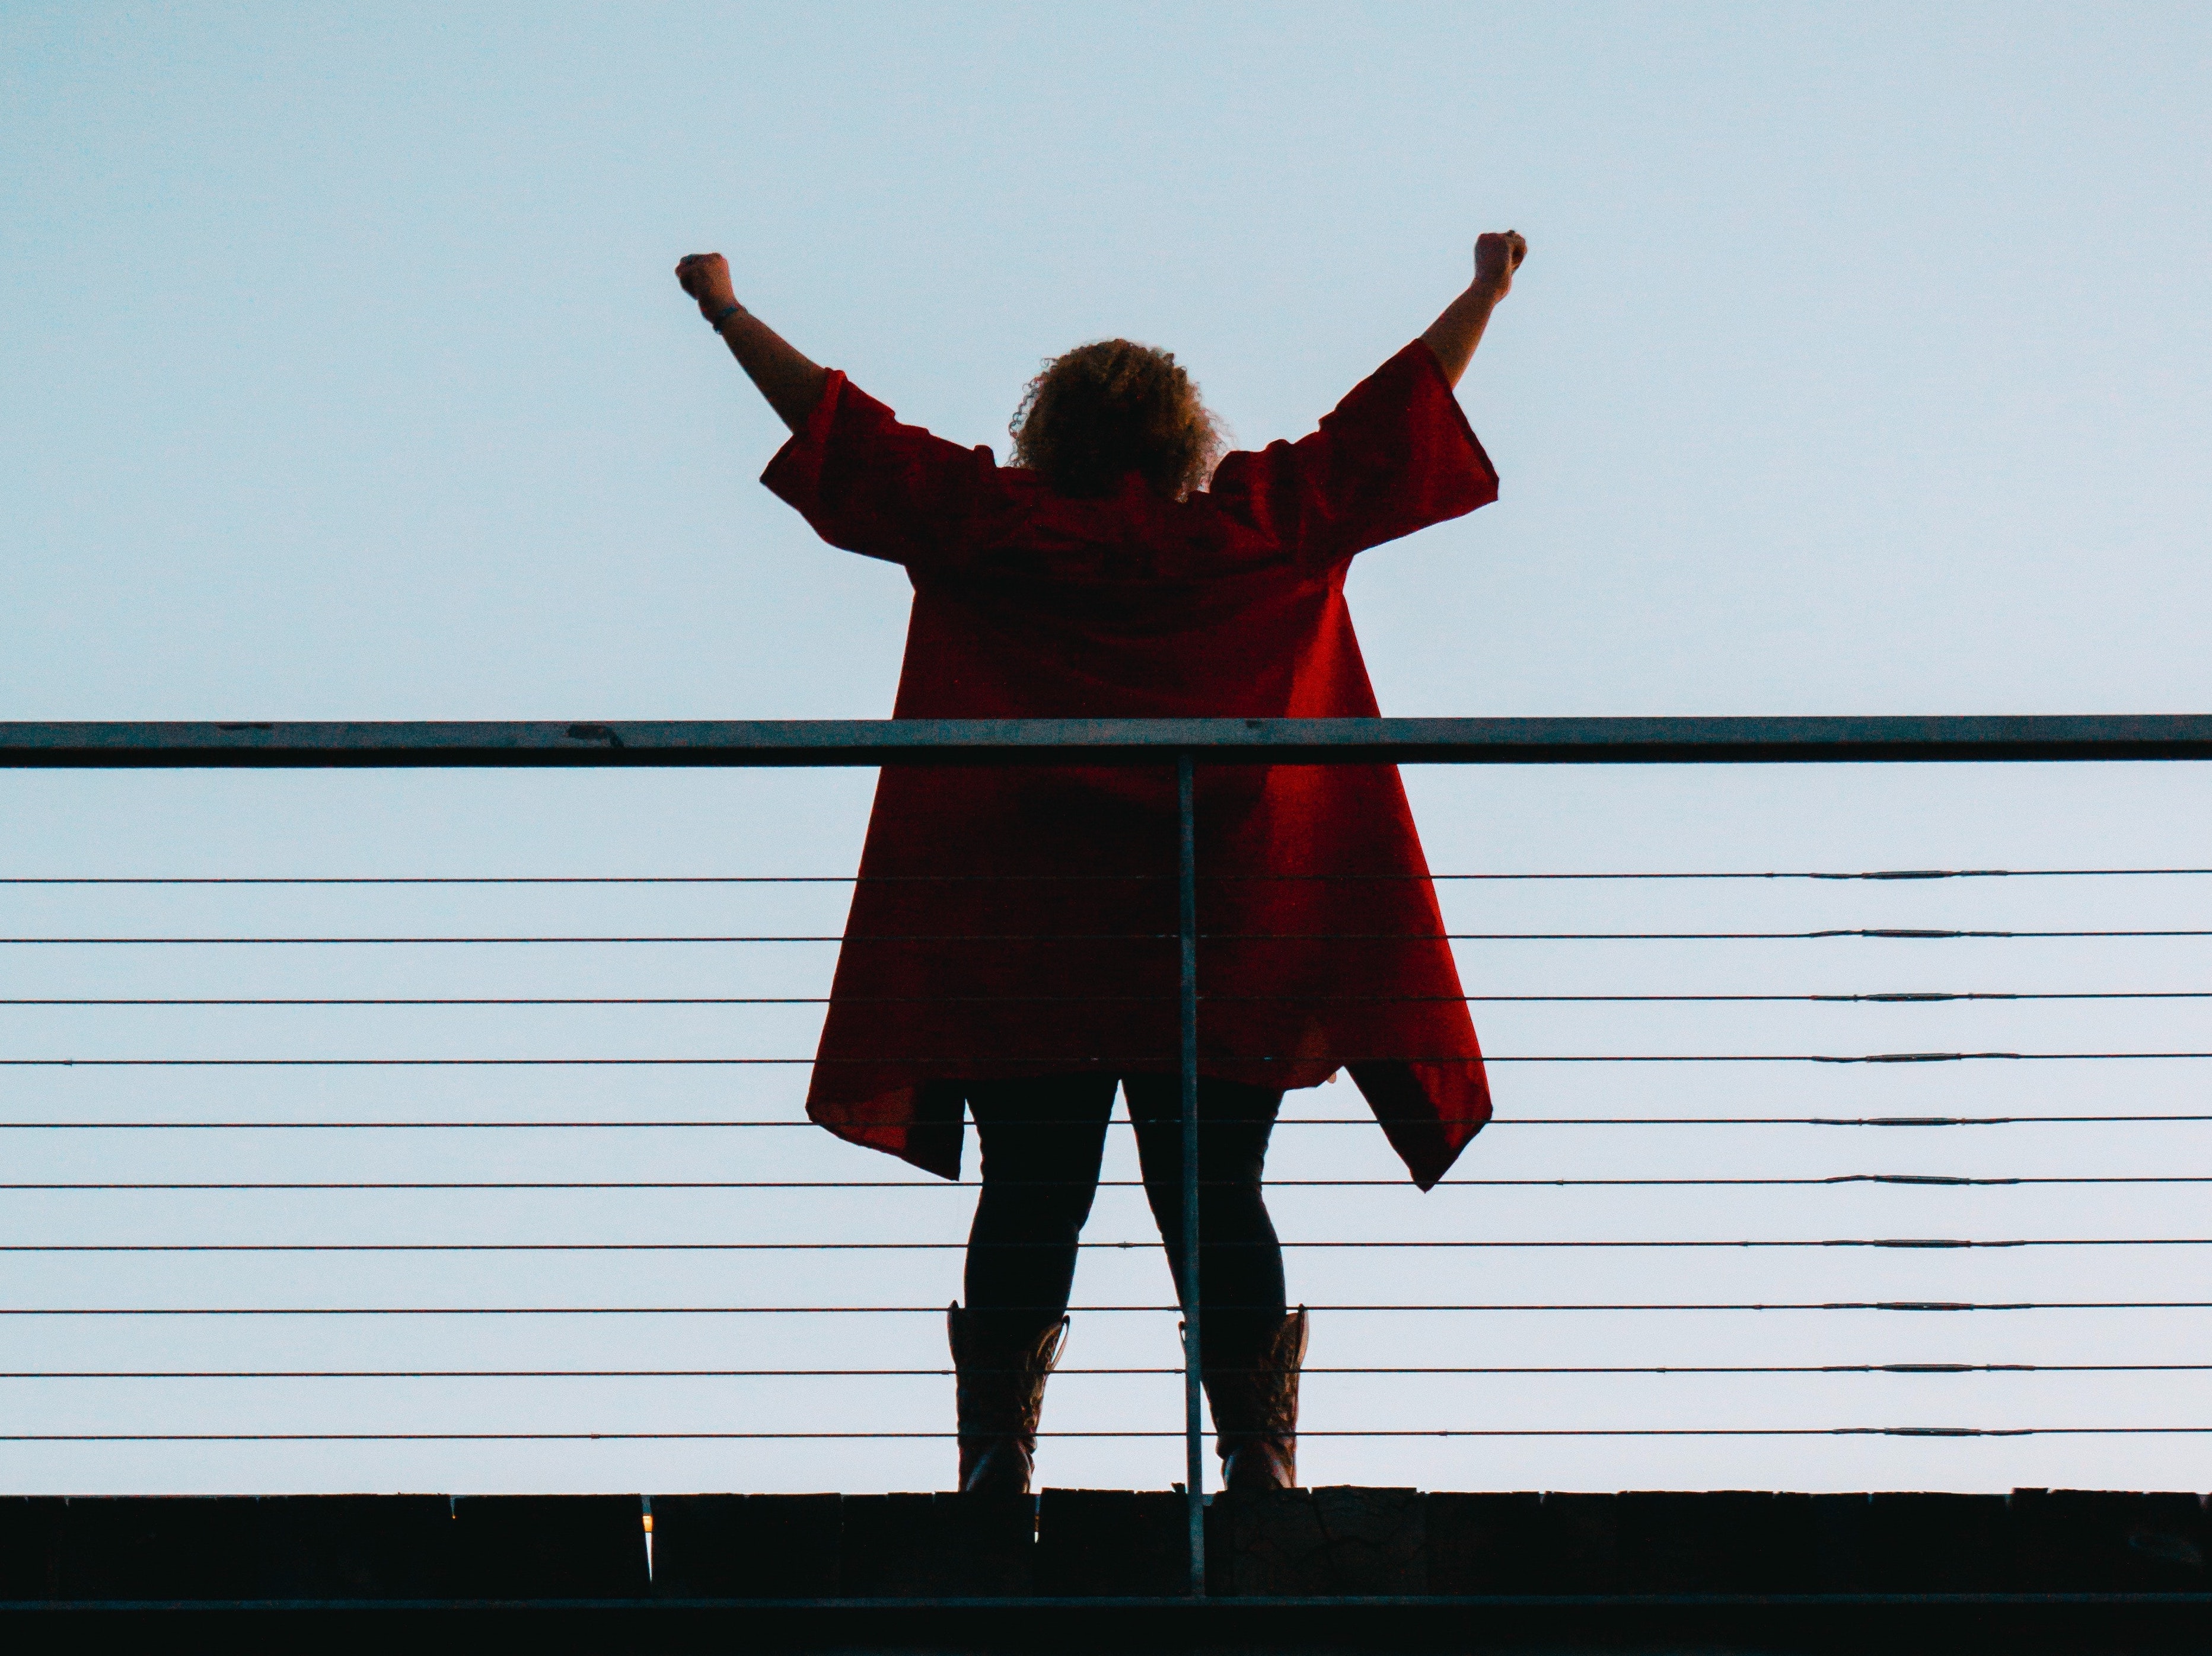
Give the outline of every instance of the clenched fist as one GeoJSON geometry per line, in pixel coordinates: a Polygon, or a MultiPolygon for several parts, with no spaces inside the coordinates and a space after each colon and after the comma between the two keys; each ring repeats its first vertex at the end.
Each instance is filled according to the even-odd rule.
{"type": "Polygon", "coordinates": [[[1510,289],[1513,275],[1527,255],[1528,243],[1516,231],[1488,233],[1480,235],[1475,245],[1475,287],[1487,290],[1494,299],[1502,299],[1510,289]]]}
{"type": "Polygon", "coordinates": [[[674,272],[684,290],[696,301],[703,316],[736,303],[727,260],[719,252],[688,255],[678,262],[674,272]]]}

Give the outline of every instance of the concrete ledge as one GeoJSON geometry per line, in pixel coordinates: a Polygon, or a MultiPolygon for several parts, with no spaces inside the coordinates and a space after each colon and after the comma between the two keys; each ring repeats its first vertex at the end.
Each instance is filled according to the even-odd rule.
{"type": "MultiPolygon", "coordinates": [[[[651,1576],[638,1496],[339,1496],[0,1500],[0,1601],[21,1605],[302,1601],[802,1602],[1173,1599],[1185,1582],[1183,1501],[1170,1492],[1053,1490],[1033,1501],[938,1495],[656,1495],[651,1576]]],[[[1816,1495],[1759,1492],[1469,1493],[1340,1488],[1217,1497],[1208,1512],[1209,1593],[1221,1599],[1485,1599],[1565,1597],[2212,1592],[2212,1520],[2198,1495],[2021,1489],[2008,1496],[1915,1493],[1816,1495]]]]}
{"type": "Polygon", "coordinates": [[[1317,1595],[1403,1596],[1431,1592],[1426,1525],[1429,1499],[1414,1489],[1336,1487],[1219,1495],[1208,1511],[1208,1587],[1212,1593],[1238,1597],[1317,1595]]]}

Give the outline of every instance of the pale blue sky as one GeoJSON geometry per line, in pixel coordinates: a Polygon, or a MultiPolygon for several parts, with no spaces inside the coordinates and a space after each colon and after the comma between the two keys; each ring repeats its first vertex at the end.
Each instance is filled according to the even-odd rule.
{"type": "Polygon", "coordinates": [[[779,435],[668,280],[680,252],[726,250],[744,297],[805,348],[948,435],[1003,445],[1005,416],[1040,357],[1113,331],[1176,349],[1245,441],[1297,434],[1456,291],[1477,229],[1517,225],[1535,252],[1465,391],[1505,480],[1497,508],[1364,562],[1352,596],[1388,711],[1448,713],[2176,709],[2212,702],[2203,525],[2212,515],[2212,193],[2203,188],[2210,21],[2194,6],[428,8],[38,6],[15,2],[0,21],[6,539],[0,703],[18,716],[868,714],[886,710],[906,597],[898,572],[828,555],[752,481],[779,435]]]}
{"type": "MultiPolygon", "coordinates": [[[[685,251],[724,250],[749,304],[914,421],[1003,450],[1005,417],[1041,358],[1109,332],[1175,349],[1245,443],[1298,434],[1462,283],[1476,231],[1517,227],[1534,251],[1462,393],[1504,478],[1498,506],[1361,560],[1351,597],[1386,713],[2200,712],[2210,707],[2212,199],[2212,22],[2200,6],[137,7],[9,3],[0,32],[0,718],[784,717],[887,713],[908,598],[899,571],[828,551],[753,481],[781,435],[668,275],[685,251]]],[[[867,777],[591,775],[0,777],[1,874],[848,872],[867,777]]],[[[2203,864],[2212,786],[2196,767],[1413,776],[1431,859],[1443,870],[2203,864]]],[[[897,1396],[714,1383],[7,1384],[18,1430],[836,1424],[938,1429],[950,1403],[931,1380],[897,1396]]],[[[2201,1439],[1310,1444],[1310,1477],[1447,1487],[2212,1484],[2201,1439]]],[[[930,1487],[945,1449],[606,1446],[9,1448],[7,1489],[930,1487]]],[[[17,1197],[6,1234],[23,1240],[960,1235],[968,1198],[949,1191],[782,1209],[720,1198],[17,1197]]],[[[0,1301],[56,1304],[902,1297],[941,1305],[957,1277],[947,1253],[863,1284],[836,1261],[13,1259],[0,1301]]],[[[1309,1237],[2189,1234],[2194,1193],[1907,1195],[1861,1186],[1802,1194],[1286,1196],[1285,1232],[1309,1237]]],[[[15,1368],[940,1362],[927,1319],[877,1325],[14,1325],[15,1368]]],[[[1449,1382],[1425,1392],[1316,1380],[1313,1424],[2206,1421],[2199,1378],[1928,1380],[1449,1382]]],[[[812,1013],[0,1010],[10,1056],[803,1052],[812,1013]]],[[[830,956],[659,952],[0,951],[0,993],[819,993],[830,956]]],[[[2202,1356],[2203,1322],[1381,1324],[1317,1319],[1316,1362],[2045,1361],[2202,1356]]],[[[898,1177],[900,1168],[814,1136],[769,1131],[669,1140],[9,1140],[13,1177],[898,1177]]],[[[10,1071],[7,1115],[796,1113],[797,1071],[617,1077],[10,1071]]],[[[0,889],[0,933],[836,928],[842,895],[293,892],[213,895],[0,889]]],[[[2012,882],[1905,887],[1448,888],[1447,913],[1474,930],[1898,925],[2212,926],[2203,882],[2012,882]]],[[[1727,954],[1466,950],[1469,991],[2212,988],[2202,940],[2164,944],[1827,945],[1727,954]]],[[[1441,1297],[1991,1297],[2203,1284],[2195,1255],[2095,1251],[1948,1257],[1452,1255],[1441,1297]]],[[[2212,1046],[2202,1003],[1646,1012],[1478,1007],[1495,1052],[2212,1046]]],[[[1609,1072],[1498,1069],[1502,1114],[2179,1107],[2203,1088],[2177,1066],[1609,1072]]],[[[2201,1132],[1712,1139],[1500,1129],[1471,1151],[1467,1174],[2211,1171],[2201,1132]]],[[[1174,1390],[1065,1377],[1047,1424],[1174,1424],[1174,1390]]],[[[1292,1257],[1293,1293],[1318,1301],[1400,1292],[1411,1256],[1292,1257]]],[[[1054,1449],[1051,1482],[1165,1483],[1178,1450],[1099,1443],[1054,1449]]],[[[1378,1134],[1286,1141],[1277,1171],[1391,1176],[1378,1134]]],[[[1090,1319],[1073,1362],[1175,1361],[1168,1320],[1090,1319]]],[[[1159,1295],[1153,1256],[1091,1256],[1079,1299],[1159,1295]]],[[[1101,1198],[1100,1240],[1148,1234],[1127,1192],[1101,1198]]]]}

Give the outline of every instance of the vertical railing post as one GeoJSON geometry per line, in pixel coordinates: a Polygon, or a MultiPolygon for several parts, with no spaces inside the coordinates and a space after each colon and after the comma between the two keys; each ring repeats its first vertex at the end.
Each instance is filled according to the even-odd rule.
{"type": "Polygon", "coordinates": [[[1184,1386],[1189,1583],[1191,1597],[1204,1597],[1206,1590],[1205,1520],[1200,1307],[1197,1004],[1197,909],[1195,880],[1194,758],[1186,751],[1177,756],[1180,1101],[1182,1149],[1182,1301],[1183,1317],[1184,1386]]]}

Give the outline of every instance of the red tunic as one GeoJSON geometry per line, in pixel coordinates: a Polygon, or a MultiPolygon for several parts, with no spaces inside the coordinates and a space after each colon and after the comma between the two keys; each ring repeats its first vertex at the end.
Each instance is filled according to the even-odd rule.
{"type": "MultiPolygon", "coordinates": [[[[1311,436],[1224,458],[1206,491],[1172,502],[1132,476],[1107,499],[1067,499],[1024,470],[908,427],[835,371],[807,426],[775,456],[762,479],[833,545],[904,565],[915,592],[895,718],[1370,716],[1378,713],[1341,589],[1353,555],[1495,500],[1498,480],[1428,346],[1414,342],[1352,391],[1311,436]]],[[[1174,780],[1167,769],[892,767],[882,771],[807,1102],[809,1115],[842,1136],[957,1178],[964,1081],[1081,1071],[1173,1072],[1177,1048],[1174,780]]],[[[1485,1071],[1417,835],[1395,767],[1201,767],[1197,792],[1201,1071],[1281,1089],[1310,1087],[1347,1067],[1418,1183],[1431,1186],[1491,1114],[1485,1071]]]]}

